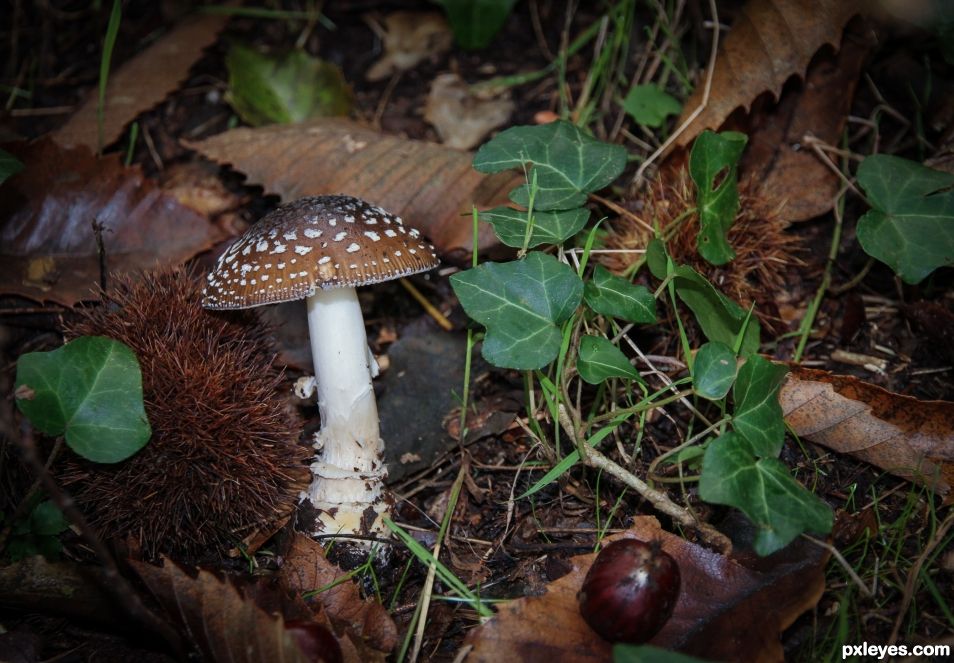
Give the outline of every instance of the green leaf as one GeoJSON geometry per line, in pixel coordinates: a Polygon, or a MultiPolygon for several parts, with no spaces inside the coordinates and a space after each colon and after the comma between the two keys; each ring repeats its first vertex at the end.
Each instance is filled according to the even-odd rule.
{"type": "MultiPolygon", "coordinates": [[[[590,216],[589,209],[581,207],[559,211],[533,212],[533,227],[527,248],[532,248],[544,243],[558,245],[577,234],[585,225],[590,216]]],[[[527,211],[506,207],[498,207],[480,213],[480,218],[493,225],[495,234],[505,245],[516,248],[523,248],[527,229],[527,211]]]]}
{"type": "Polygon", "coordinates": [[[747,140],[746,135],[736,132],[725,132],[717,134],[707,130],[697,137],[690,154],[689,172],[698,189],[698,202],[700,229],[697,239],[697,247],[700,255],[715,266],[730,262],[736,255],[728,242],[727,235],[738,211],[739,203],[737,184],[737,165],[747,140]]]}
{"type": "Polygon", "coordinates": [[[673,97],[654,84],[641,84],[633,87],[627,95],[623,103],[623,108],[637,123],[650,127],[657,128],[662,126],[667,116],[680,114],[683,106],[673,97]]]}
{"type": "Polygon", "coordinates": [[[467,50],[475,50],[487,47],[504,24],[511,12],[516,0],[439,0],[439,4],[443,7],[450,23],[456,40],[461,47],[467,50]]]}
{"type": "Polygon", "coordinates": [[[569,266],[546,254],[531,251],[524,260],[504,263],[487,263],[452,276],[451,284],[464,309],[471,318],[487,327],[482,353],[486,360],[498,367],[521,369],[542,368],[553,360],[559,351],[562,337],[559,326],[569,318],[581,303],[583,283],[569,266]]]}
{"type": "Polygon", "coordinates": [[[747,441],[737,433],[729,432],[712,441],[706,451],[699,486],[699,495],[707,502],[732,506],[742,511],[759,529],[754,542],[754,549],[760,556],[768,555],[782,548],[805,530],[825,535],[832,528],[832,511],[827,505],[793,478],[785,464],[774,458],[757,459],[747,441]]]}
{"type": "Polygon", "coordinates": [[[656,278],[661,280],[666,278],[667,272],[668,257],[664,242],[658,238],[654,238],[648,243],[646,251],[646,262],[651,274],[656,278]]]}
{"type": "Polygon", "coordinates": [[[778,397],[779,390],[788,370],[786,366],[774,363],[757,355],[751,355],[739,370],[733,393],[734,400],[733,429],[748,441],[756,456],[765,458],[778,456],[784,441],[785,428],[781,406],[778,397]]]}
{"type": "Polygon", "coordinates": [[[648,645],[615,644],[612,651],[613,663],[708,663],[704,660],[673,651],[648,645]]]}
{"type": "Polygon", "coordinates": [[[586,335],[581,338],[577,366],[581,378],[589,384],[598,384],[609,378],[617,377],[641,380],[639,373],[630,363],[622,351],[607,339],[601,336],[586,335]]]}
{"type": "Polygon", "coordinates": [[[33,534],[40,535],[56,535],[68,528],[69,524],[58,507],[51,500],[46,500],[36,505],[30,516],[30,530],[33,534]]]}
{"type": "Polygon", "coordinates": [[[24,354],[18,359],[16,381],[17,406],[38,430],[50,436],[64,435],[67,445],[80,456],[96,462],[113,463],[129,457],[145,445],[152,433],[144,410],[141,372],[135,355],[125,344],[103,337],[80,337],[53,351],[24,354]]]}
{"type": "MultiPolygon", "coordinates": [[[[598,190],[612,183],[622,172],[626,164],[626,149],[620,146],[604,143],[585,134],[573,124],[563,120],[536,126],[518,126],[505,130],[483,145],[475,155],[473,165],[479,172],[492,173],[531,164],[536,172],[537,188],[534,203],[534,210],[559,210],[583,206],[587,199],[586,193],[598,190]]],[[[529,207],[529,184],[511,190],[510,199],[523,207],[529,207]]]]}
{"type": "Polygon", "coordinates": [[[232,44],[226,59],[229,75],[229,102],[244,121],[254,126],[276,123],[282,124],[300,122],[309,118],[346,115],[350,110],[352,103],[352,93],[341,71],[337,66],[298,50],[279,57],[264,55],[249,47],[239,44],[232,44]]]}
{"type": "Polygon", "coordinates": [[[858,221],[857,235],[862,248],[871,256],[887,264],[907,283],[918,283],[939,266],[954,266],[954,175],[932,169],[898,157],[887,155],[872,155],[864,160],[858,170],[858,181],[865,191],[872,209],[858,221]]]}
{"type": "MultiPolygon", "coordinates": [[[[734,348],[736,339],[747,319],[747,312],[713,286],[709,281],[689,266],[681,265],[674,269],[674,285],[678,296],[692,311],[709,341],[717,341],[734,348]]],[[[756,352],[759,346],[760,326],[756,319],[749,319],[740,350],[742,357],[756,352]]]]}
{"type": "Polygon", "coordinates": [[[596,265],[592,279],[585,284],[584,294],[587,304],[596,312],[602,315],[614,317],[630,322],[648,324],[656,321],[655,300],[652,293],[645,287],[635,285],[624,278],[615,276],[607,269],[601,265],[596,265]]]}
{"type": "Polygon", "coordinates": [[[709,342],[699,348],[692,365],[693,381],[693,390],[697,395],[710,400],[719,400],[725,397],[735,380],[737,367],[735,354],[728,345],[718,342],[709,342]]]}
{"type": "Polygon", "coordinates": [[[10,177],[20,172],[24,169],[24,164],[7,151],[0,149],[0,184],[10,177]]]}

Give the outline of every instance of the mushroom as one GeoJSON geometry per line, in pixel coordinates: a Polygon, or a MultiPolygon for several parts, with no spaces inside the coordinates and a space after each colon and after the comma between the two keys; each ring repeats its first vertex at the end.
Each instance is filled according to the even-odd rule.
{"type": "Polygon", "coordinates": [[[307,494],[302,494],[317,510],[314,534],[328,533],[370,535],[389,535],[382,518],[390,512],[392,502],[383,485],[387,474],[372,382],[373,361],[355,288],[429,270],[440,264],[433,246],[424,241],[417,230],[405,228],[401,219],[356,197],[337,195],[302,198],[281,206],[253,225],[226,250],[208,276],[202,304],[207,309],[239,309],[305,298],[321,425],[313,443],[318,453],[311,467],[313,478],[307,494]]]}

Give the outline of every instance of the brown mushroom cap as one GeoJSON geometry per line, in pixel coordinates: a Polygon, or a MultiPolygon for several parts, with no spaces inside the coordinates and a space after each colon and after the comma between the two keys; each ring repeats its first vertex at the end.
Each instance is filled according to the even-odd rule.
{"type": "Polygon", "coordinates": [[[302,198],[281,206],[257,222],[231,245],[208,275],[202,305],[210,309],[238,309],[307,298],[320,288],[355,287],[393,279],[435,268],[439,263],[434,247],[423,240],[417,230],[405,228],[400,218],[357,198],[339,195],[302,198]]]}

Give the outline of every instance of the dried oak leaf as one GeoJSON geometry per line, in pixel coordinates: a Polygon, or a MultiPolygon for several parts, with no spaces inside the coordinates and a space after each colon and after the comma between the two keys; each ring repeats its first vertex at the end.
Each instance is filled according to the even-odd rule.
{"type": "MultiPolygon", "coordinates": [[[[859,13],[866,4],[860,0],[749,0],[733,23],[731,31],[720,44],[714,67],[710,96],[707,105],[675,142],[675,146],[687,146],[704,128],[717,129],[736,108],[747,110],[757,97],[767,91],[777,98],[789,76],[804,74],[810,60],[818,49],[827,44],[838,45],[843,28],[850,18],[859,13]]],[[[683,108],[683,113],[677,125],[681,125],[700,105],[704,90],[703,77],[683,108]]]]}
{"type": "Polygon", "coordinates": [[[827,372],[799,367],[793,367],[781,389],[779,396],[786,422],[796,434],[840,453],[848,454],[894,474],[929,487],[944,497],[947,503],[952,502],[951,486],[954,482],[954,403],[945,401],[924,401],[891,392],[853,377],[833,375],[827,372]]]}
{"type": "MultiPolygon", "coordinates": [[[[105,97],[102,145],[109,145],[118,139],[127,125],[141,113],[153,108],[186,79],[189,70],[205,48],[214,42],[227,20],[228,16],[208,14],[189,19],[178,25],[144,50],[109,75],[105,97]]],[[[84,145],[94,150],[98,148],[98,90],[93,90],[75,113],[52,136],[60,145],[71,146],[84,145]]]]}
{"type": "Polygon", "coordinates": [[[27,165],[25,171],[7,181],[0,191],[0,293],[19,295],[40,301],[49,300],[69,306],[91,297],[101,273],[93,224],[96,220],[105,227],[102,235],[109,271],[135,273],[148,269],[179,264],[208,249],[226,235],[203,216],[161,191],[154,182],[145,178],[138,167],[124,167],[116,154],[97,159],[87,147],[64,148],[46,138],[34,143],[9,145],[5,148],[27,165]]]}
{"type": "MultiPolygon", "coordinates": [[[[301,124],[234,129],[199,142],[185,142],[186,146],[221,164],[229,164],[247,175],[250,182],[263,185],[266,192],[278,194],[285,202],[307,195],[337,194],[342,193],[366,199],[404,218],[405,222],[425,234],[447,260],[462,261],[468,259],[472,244],[471,205],[484,209],[507,203],[507,192],[522,181],[522,175],[509,171],[488,176],[478,173],[471,167],[472,155],[436,144],[386,135],[343,119],[324,118],[301,124]]],[[[486,249],[499,245],[489,224],[480,224],[478,249],[486,249]]]]}
{"type": "MultiPolygon", "coordinates": [[[[274,661],[289,663],[313,663],[314,659],[305,656],[296,642],[295,635],[287,629],[283,615],[271,615],[227,580],[221,579],[209,571],[200,570],[195,577],[190,576],[183,568],[167,559],[161,567],[129,559],[129,563],[170,618],[209,661],[238,661],[270,663],[274,661]]],[[[341,652],[336,650],[317,660],[334,661],[340,660],[341,652]]]]}
{"type": "MultiPolygon", "coordinates": [[[[365,644],[364,652],[365,660],[382,660],[396,646],[398,637],[397,629],[387,610],[379,603],[361,598],[359,591],[353,582],[348,580],[317,594],[314,598],[322,605],[337,630],[346,632],[356,645],[365,644]]],[[[287,554],[282,569],[286,584],[294,591],[302,593],[326,587],[345,575],[344,571],[326,559],[322,546],[310,538],[296,533],[287,554]]]]}
{"type": "Polygon", "coordinates": [[[768,214],[780,208],[786,222],[804,221],[825,213],[831,209],[841,184],[838,174],[818,156],[805,141],[807,135],[828,144],[836,144],[845,126],[861,70],[874,44],[873,32],[866,22],[853,21],[846,30],[842,45],[837,54],[821,54],[813,59],[801,86],[787,86],[778,103],[764,109],[753,108],[747,122],[750,127],[748,145],[739,170],[756,185],[753,198],[757,213],[768,214]]]}
{"type": "MultiPolygon", "coordinates": [[[[815,605],[824,591],[824,566],[828,556],[822,549],[799,540],[773,556],[756,561],[746,560],[748,566],[663,531],[654,517],[640,516],[629,531],[607,538],[607,542],[620,538],[657,539],[679,565],[683,585],[673,616],[649,644],[662,648],[671,649],[711,660],[765,663],[785,660],[779,636],[801,613],[815,605]]],[[[577,593],[596,554],[571,557],[571,571],[548,586],[545,595],[514,600],[499,607],[497,617],[470,632],[464,643],[473,646],[465,661],[471,663],[516,660],[532,663],[597,662],[611,660],[611,645],[591,630],[579,614],[577,593]]]]}

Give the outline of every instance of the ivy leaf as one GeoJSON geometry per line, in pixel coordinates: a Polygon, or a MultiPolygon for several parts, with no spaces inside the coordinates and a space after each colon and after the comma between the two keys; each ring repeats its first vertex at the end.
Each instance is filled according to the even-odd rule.
{"type": "Polygon", "coordinates": [[[787,367],[767,360],[757,355],[752,355],[739,370],[733,393],[734,400],[733,429],[748,441],[755,455],[763,458],[776,457],[780,453],[785,433],[783,414],[778,397],[780,387],[788,371],[787,367]]]}
{"type": "Polygon", "coordinates": [[[619,318],[628,322],[648,324],[656,321],[655,299],[647,287],[634,285],[625,278],[615,276],[607,269],[601,265],[596,265],[592,279],[585,284],[584,294],[587,304],[596,312],[602,315],[619,318]]]}
{"type": "Polygon", "coordinates": [[[954,266],[954,175],[932,169],[905,159],[888,155],[872,155],[864,160],[858,170],[858,181],[864,189],[872,209],[858,221],[857,235],[863,249],[871,256],[887,264],[906,282],[912,284],[918,283],[939,266],[954,266]]]}
{"type": "Polygon", "coordinates": [[[698,204],[700,227],[697,242],[698,253],[711,264],[720,265],[727,263],[736,256],[728,242],[727,233],[734,220],[739,208],[737,181],[737,165],[747,140],[746,135],[736,132],[724,132],[719,134],[706,130],[697,137],[690,154],[689,173],[698,189],[698,204]]]}
{"type": "Polygon", "coordinates": [[[571,316],[582,300],[583,283],[575,272],[567,265],[544,253],[530,252],[524,260],[502,263],[487,263],[452,276],[451,284],[464,309],[470,317],[487,327],[482,353],[486,360],[498,367],[521,369],[543,368],[558,355],[562,338],[559,326],[571,316]]]}
{"type": "MultiPolygon", "coordinates": [[[[542,125],[513,127],[502,132],[483,145],[475,155],[473,165],[479,172],[492,173],[531,164],[536,174],[537,191],[534,200],[534,209],[542,211],[566,209],[583,206],[587,199],[586,193],[598,190],[612,183],[622,172],[626,164],[626,149],[620,146],[604,143],[585,134],[572,123],[562,120],[542,125]]],[[[522,207],[529,207],[529,184],[511,190],[510,199],[522,207]]]]}
{"type": "MultiPolygon", "coordinates": [[[[542,212],[533,211],[533,225],[529,242],[527,246],[531,248],[545,243],[558,245],[577,234],[585,225],[590,216],[589,209],[580,207],[567,210],[542,212]]],[[[480,218],[493,225],[495,234],[505,245],[516,248],[523,248],[527,227],[527,211],[506,207],[498,207],[480,213],[480,218]]]]}
{"type": "Polygon", "coordinates": [[[352,93],[340,69],[335,65],[298,50],[277,57],[262,54],[251,48],[240,44],[232,44],[226,59],[226,64],[229,71],[229,102],[244,121],[256,127],[274,123],[285,124],[298,122],[315,117],[347,115],[352,104],[352,93]]]}
{"type": "MultiPolygon", "coordinates": [[[[720,342],[734,348],[736,339],[748,317],[747,312],[713,286],[709,281],[689,266],[681,265],[674,269],[674,284],[677,295],[692,311],[708,340],[720,342]]],[[[753,318],[749,318],[740,351],[743,356],[755,353],[758,349],[760,340],[760,324],[753,318]]]]}
{"type": "Polygon", "coordinates": [[[17,406],[38,430],[50,436],[64,435],[66,444],[79,455],[94,462],[109,463],[119,462],[135,453],[148,442],[151,431],[144,409],[141,372],[135,355],[129,347],[117,341],[102,337],[80,337],[53,351],[28,353],[21,356],[17,363],[16,388],[17,406]]]}
{"type": "Polygon", "coordinates": [[[694,392],[704,398],[711,400],[719,400],[725,397],[735,380],[737,367],[735,354],[729,346],[719,342],[708,342],[701,347],[696,354],[692,366],[694,392]]]}
{"type": "Polygon", "coordinates": [[[33,510],[30,516],[30,530],[33,534],[40,535],[56,535],[68,528],[69,524],[60,509],[50,500],[46,500],[39,503],[33,510]]]}
{"type": "Polygon", "coordinates": [[[20,172],[24,169],[24,164],[7,151],[0,149],[0,184],[10,177],[20,172]]]}
{"type": "Polygon", "coordinates": [[[581,338],[577,366],[580,377],[589,384],[598,384],[609,378],[617,377],[641,380],[639,373],[630,363],[622,351],[607,339],[601,336],[586,335],[581,338]]]}
{"type": "Polygon", "coordinates": [[[629,92],[623,102],[623,108],[638,123],[648,127],[661,128],[667,116],[680,114],[682,107],[680,102],[654,84],[641,84],[633,87],[629,92]]]}
{"type": "Polygon", "coordinates": [[[782,548],[805,530],[825,535],[832,528],[832,511],[826,504],[794,479],[786,465],[775,458],[757,459],[746,439],[733,432],[728,432],[710,443],[705,453],[699,485],[699,496],[707,502],[732,506],[742,511],[759,529],[754,542],[754,549],[759,555],[766,556],[782,548]]]}
{"type": "Polygon", "coordinates": [[[438,0],[439,4],[443,7],[450,23],[456,40],[465,50],[475,50],[487,47],[504,24],[511,12],[516,0],[438,0]]]}
{"type": "Polygon", "coordinates": [[[708,663],[704,660],[670,650],[648,645],[615,644],[612,651],[613,663],[708,663]]]}

